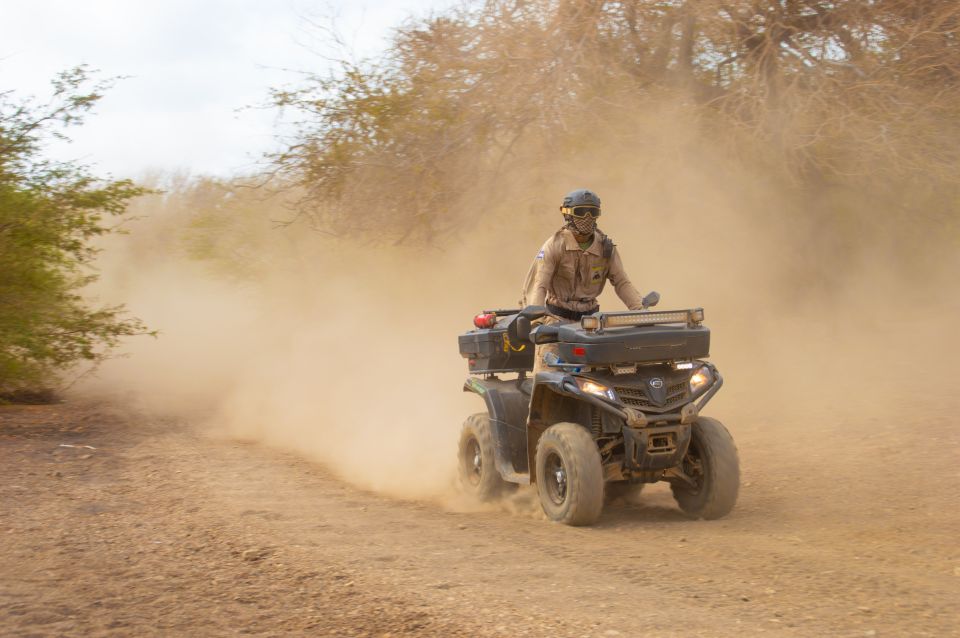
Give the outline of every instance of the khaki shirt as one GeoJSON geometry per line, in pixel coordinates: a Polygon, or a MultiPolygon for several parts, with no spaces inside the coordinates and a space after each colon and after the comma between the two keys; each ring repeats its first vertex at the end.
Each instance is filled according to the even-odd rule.
{"type": "Polygon", "coordinates": [[[594,241],[585,251],[581,249],[573,233],[567,228],[562,228],[545,242],[528,272],[521,300],[521,306],[549,304],[577,312],[590,310],[597,306],[597,299],[609,278],[618,296],[630,310],[640,310],[642,306],[642,296],[630,281],[624,269],[616,246],[609,258],[603,258],[603,241],[606,237],[598,228],[594,234],[594,241]]]}

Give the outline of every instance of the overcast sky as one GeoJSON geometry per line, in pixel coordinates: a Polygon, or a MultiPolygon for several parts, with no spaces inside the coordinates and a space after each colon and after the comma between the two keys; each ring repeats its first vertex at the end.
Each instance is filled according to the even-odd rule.
{"type": "Polygon", "coordinates": [[[253,167],[262,152],[272,149],[276,112],[242,107],[265,103],[269,87],[296,82],[296,74],[284,69],[321,70],[327,63],[317,54],[319,32],[309,27],[305,17],[324,24],[334,15],[340,32],[358,55],[371,55],[384,48],[392,28],[409,15],[419,16],[456,4],[451,0],[342,0],[310,2],[306,0],[0,0],[0,90],[13,90],[20,96],[49,94],[49,81],[56,72],[84,62],[101,71],[100,77],[129,76],[107,94],[85,126],[70,130],[73,144],[53,146],[48,152],[59,159],[77,159],[115,177],[136,177],[151,169],[180,170],[224,176],[253,167]]]}

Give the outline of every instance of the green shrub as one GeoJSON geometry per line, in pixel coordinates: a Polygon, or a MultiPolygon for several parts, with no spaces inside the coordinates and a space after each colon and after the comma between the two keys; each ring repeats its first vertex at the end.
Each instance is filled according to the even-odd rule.
{"type": "Polygon", "coordinates": [[[42,145],[51,138],[63,138],[65,128],[82,123],[83,115],[100,99],[104,83],[91,86],[88,71],[82,66],[60,74],[53,82],[53,99],[44,105],[16,98],[11,91],[0,92],[0,394],[9,394],[28,388],[48,387],[57,383],[62,372],[81,362],[100,362],[121,337],[147,332],[140,320],[126,317],[122,306],[92,307],[82,294],[83,288],[97,278],[90,265],[98,250],[91,243],[96,237],[117,231],[130,199],[146,191],[128,180],[104,180],[93,177],[83,165],[45,160],[42,145]]]}

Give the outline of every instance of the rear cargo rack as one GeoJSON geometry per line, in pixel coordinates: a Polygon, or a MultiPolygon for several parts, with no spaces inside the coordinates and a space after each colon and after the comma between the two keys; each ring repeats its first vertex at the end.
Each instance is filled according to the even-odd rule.
{"type": "Polygon", "coordinates": [[[657,325],[682,323],[692,328],[700,325],[704,319],[704,313],[703,308],[663,311],[598,312],[581,318],[581,325],[584,330],[600,332],[607,328],[657,325]]]}
{"type": "Polygon", "coordinates": [[[481,314],[492,314],[498,317],[519,314],[521,311],[521,309],[497,309],[493,310],[483,310],[481,314]]]}

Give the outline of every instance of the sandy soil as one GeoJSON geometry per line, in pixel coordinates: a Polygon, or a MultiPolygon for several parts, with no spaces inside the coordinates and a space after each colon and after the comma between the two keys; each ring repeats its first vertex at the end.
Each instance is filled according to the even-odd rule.
{"type": "Polygon", "coordinates": [[[744,482],[738,506],[729,518],[712,522],[685,520],[660,485],[647,490],[638,504],[614,504],[595,528],[575,529],[552,524],[539,517],[529,492],[500,507],[478,512],[454,512],[438,504],[394,500],[355,489],[308,460],[257,445],[221,439],[183,422],[143,416],[101,403],[72,403],[40,407],[0,407],[0,539],[0,633],[11,636],[297,634],[360,636],[737,636],[763,634],[794,636],[960,636],[960,503],[957,488],[960,435],[950,411],[925,408],[913,427],[877,419],[831,423],[829,429],[796,427],[794,438],[766,430],[761,422],[731,428],[741,450],[744,482]]]}

